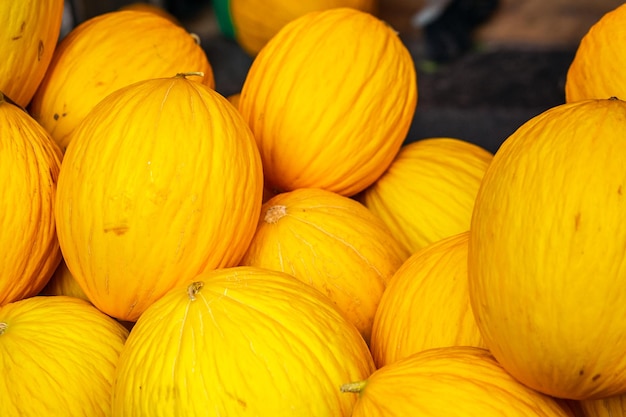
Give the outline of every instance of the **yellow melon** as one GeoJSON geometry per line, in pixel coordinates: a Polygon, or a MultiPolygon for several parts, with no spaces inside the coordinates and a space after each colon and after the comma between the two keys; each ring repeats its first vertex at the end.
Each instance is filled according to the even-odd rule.
{"type": "Polygon", "coordinates": [[[234,37],[242,48],[251,55],[256,55],[265,45],[281,28],[291,21],[309,12],[341,7],[348,7],[374,14],[377,10],[377,0],[302,0],[298,1],[282,0],[217,0],[218,8],[225,8],[227,13],[218,13],[219,23],[223,26],[229,26],[234,37]]]}
{"type": "Polygon", "coordinates": [[[44,129],[21,108],[11,103],[0,92],[0,175],[5,178],[0,201],[0,210],[2,214],[2,226],[0,230],[0,245],[2,252],[0,259],[0,305],[35,295],[44,287],[54,272],[61,259],[54,216],[54,204],[62,156],[60,150],[44,129]]]}
{"type": "Polygon", "coordinates": [[[621,4],[601,17],[588,31],[581,40],[577,48],[576,53],[568,69],[565,85],[565,96],[566,102],[571,102],[589,99],[606,99],[613,96],[626,100],[626,75],[623,70],[626,63],[624,51],[626,47],[626,4],[621,4]]]}
{"type": "Polygon", "coordinates": [[[207,85],[180,76],[145,80],[118,90],[100,102],[75,130],[64,158],[59,178],[56,213],[59,241],[69,270],[92,302],[106,313],[121,320],[135,321],[146,307],[175,285],[203,271],[237,264],[248,247],[255,230],[262,202],[263,184],[261,161],[252,133],[239,113],[225,98],[207,85]]]}
{"type": "Polygon", "coordinates": [[[177,415],[190,417],[211,415],[235,417],[242,416],[350,416],[356,397],[342,395],[339,388],[343,381],[366,378],[375,369],[369,351],[357,330],[322,294],[288,274],[253,267],[236,267],[214,270],[200,275],[187,285],[173,289],[147,309],[137,322],[121,354],[113,390],[113,416],[137,416],[177,415]]]}
{"type": "Polygon", "coordinates": [[[89,299],[71,273],[64,260],[62,259],[51,278],[43,289],[40,294],[52,296],[62,295],[79,298],[89,302],[89,299]]]}
{"type": "Polygon", "coordinates": [[[109,94],[120,88],[144,79],[167,77],[183,72],[202,72],[206,75],[200,81],[211,87],[215,87],[212,68],[202,47],[197,43],[197,39],[180,26],[165,18],[149,11],[125,10],[100,14],[83,22],[62,39],[55,51],[48,70],[29,107],[31,114],[53,137],[63,150],[67,147],[71,133],[91,109],[101,100],[109,94]]]}
{"type": "Polygon", "coordinates": [[[584,100],[556,106],[527,121],[503,143],[486,172],[476,199],[471,225],[468,252],[468,270],[470,298],[474,314],[486,344],[503,367],[522,382],[535,389],[553,396],[578,400],[606,397],[626,391],[626,294],[623,290],[626,279],[626,262],[624,257],[626,198],[626,102],[616,99],[584,100]]]}
{"type": "Polygon", "coordinates": [[[111,399],[113,380],[120,353],[128,335],[128,331],[120,324],[85,301],[74,297],[60,296],[51,297],[37,296],[0,306],[0,395],[4,400],[0,401],[0,414],[4,417],[78,416],[111,417],[111,399]]]}
{"type": "Polygon", "coordinates": [[[349,396],[353,392],[360,394],[351,417],[449,416],[454,417],[478,416],[483,417],[526,417],[530,416],[543,417],[574,417],[570,408],[555,399],[528,388],[509,375],[497,362],[486,349],[475,347],[454,346],[431,349],[414,354],[378,369],[366,380],[344,384],[341,388],[349,396]]]}
{"type": "Polygon", "coordinates": [[[26,107],[35,93],[47,70],[58,42],[63,16],[64,0],[22,0],[20,1],[6,1],[0,2],[0,22],[2,29],[2,34],[0,38],[0,54],[2,58],[0,65],[0,91],[22,107],[26,107]]]}
{"type": "Polygon", "coordinates": [[[300,188],[321,188],[348,196],[354,195],[374,182],[390,164],[401,146],[412,122],[417,102],[417,82],[414,63],[411,55],[395,31],[384,22],[365,12],[349,8],[336,8],[305,14],[286,25],[270,40],[254,60],[245,79],[239,100],[239,109],[253,131],[261,153],[268,187],[280,191],[290,191],[300,188]]]}
{"type": "Polygon", "coordinates": [[[475,144],[457,138],[441,137],[432,137],[409,143],[403,146],[387,171],[358,197],[368,208],[383,219],[397,239],[412,253],[441,239],[467,231],[469,227],[475,198],[483,176],[493,156],[490,152],[475,144]]]}
{"type": "Polygon", "coordinates": [[[365,340],[369,342],[373,320],[380,299],[388,282],[409,254],[391,235],[384,223],[361,204],[350,198],[322,189],[299,189],[274,196],[263,205],[257,229],[252,241],[240,264],[259,267],[286,272],[321,291],[338,307],[361,332],[365,340]]]}
{"type": "Polygon", "coordinates": [[[468,231],[440,240],[416,252],[396,271],[381,298],[374,319],[370,346],[376,365],[380,367],[394,362],[422,350],[450,346],[467,346],[486,347],[472,313],[468,294],[467,261],[468,231]]]}

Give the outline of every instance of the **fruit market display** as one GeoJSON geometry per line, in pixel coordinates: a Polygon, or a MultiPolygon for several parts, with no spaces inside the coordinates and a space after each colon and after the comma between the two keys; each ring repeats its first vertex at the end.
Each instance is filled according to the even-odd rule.
{"type": "Polygon", "coordinates": [[[212,68],[204,51],[195,36],[167,18],[150,11],[131,9],[106,13],[96,16],[81,23],[59,42],[48,69],[29,106],[30,113],[48,131],[63,150],[67,147],[72,131],[95,105],[109,94],[120,88],[144,79],[173,76],[178,73],[195,71],[204,73],[201,82],[213,88],[214,84],[212,68]]]}
{"type": "Polygon", "coordinates": [[[329,297],[360,331],[365,340],[369,343],[372,325],[379,300],[392,276],[410,254],[392,235],[381,219],[357,201],[327,190],[302,188],[276,195],[264,204],[254,237],[240,264],[287,272],[316,288],[329,297]]]}
{"type": "Polygon", "coordinates": [[[424,139],[406,144],[402,147],[389,167],[375,182],[361,193],[358,197],[368,208],[382,218],[394,235],[410,252],[414,252],[442,239],[468,230],[475,198],[483,176],[493,156],[490,152],[475,144],[455,138],[442,137],[424,139]]]}
{"type": "Polygon", "coordinates": [[[223,34],[236,40],[243,50],[253,56],[259,53],[266,43],[282,29],[289,22],[310,12],[327,10],[332,8],[347,7],[374,14],[378,6],[378,0],[302,0],[298,1],[282,0],[216,0],[213,2],[220,30],[223,34]]]}
{"type": "MultiPolygon", "coordinates": [[[[626,103],[621,96],[619,74],[592,56],[602,43],[602,56],[618,54],[619,43],[583,42],[569,72],[583,61],[599,79],[573,74],[568,80],[568,100],[522,123],[493,154],[460,138],[430,137],[402,146],[418,106],[418,81],[412,56],[395,31],[373,13],[345,6],[307,12],[284,24],[257,52],[240,93],[225,97],[218,92],[204,47],[179,23],[154,11],[120,10],[96,16],[75,28],[34,64],[31,45],[48,44],[60,19],[52,1],[7,2],[4,15],[35,22],[46,9],[47,23],[4,23],[18,39],[2,46],[0,102],[0,168],[6,179],[0,198],[2,204],[0,302],[0,417],[318,416],[487,416],[600,417],[625,415],[626,375],[626,270],[624,259],[626,236],[626,103]],[[577,95],[584,81],[597,96],[577,95]]],[[[626,15],[620,7],[598,22],[586,39],[620,22],[626,25],[626,15]]]]}

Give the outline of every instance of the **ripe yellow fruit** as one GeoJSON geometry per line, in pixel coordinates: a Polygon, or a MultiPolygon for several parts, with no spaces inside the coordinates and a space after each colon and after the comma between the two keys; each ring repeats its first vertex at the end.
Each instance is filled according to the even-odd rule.
{"type": "Polygon", "coordinates": [[[152,12],[132,10],[125,10],[101,14],[83,22],[62,39],[55,51],[52,61],[29,107],[31,114],[52,136],[62,149],[67,148],[71,133],[92,108],[101,100],[116,90],[141,80],[163,77],[169,77],[182,72],[204,72],[204,77],[199,81],[213,88],[214,82],[212,68],[202,47],[197,43],[197,39],[180,26],[152,12]]]}
{"type": "Polygon", "coordinates": [[[394,274],[380,300],[373,324],[370,347],[377,367],[386,365],[426,349],[450,346],[467,346],[486,347],[483,341],[472,313],[469,298],[467,276],[467,259],[468,231],[441,240],[415,252],[394,274]]]}
{"type": "Polygon", "coordinates": [[[341,389],[349,396],[352,391],[360,394],[351,417],[447,416],[452,417],[480,416],[485,417],[526,417],[530,416],[545,417],[573,417],[571,410],[554,399],[528,388],[511,377],[497,362],[485,348],[455,346],[431,349],[417,353],[391,364],[377,369],[367,380],[344,384],[341,389]]]}
{"type": "Polygon", "coordinates": [[[63,16],[64,0],[22,0],[20,1],[0,1],[0,25],[2,32],[0,39],[0,48],[2,59],[0,66],[0,91],[22,107],[26,107],[35,93],[47,70],[52,58],[59,37],[63,16]]]}
{"type": "Polygon", "coordinates": [[[474,314],[486,344],[503,367],[522,382],[537,390],[556,397],[578,400],[598,398],[614,395],[626,391],[626,291],[626,260],[624,256],[626,199],[626,102],[616,99],[602,99],[575,102],[554,107],[531,119],[503,142],[486,172],[476,199],[471,226],[468,253],[468,270],[470,297],[474,314]]]}
{"type": "Polygon", "coordinates": [[[111,416],[111,397],[114,374],[120,354],[129,332],[120,324],[83,300],[65,296],[37,296],[0,306],[0,395],[4,400],[0,402],[0,413],[3,417],[78,416],[103,417],[111,416]]]}
{"type": "Polygon", "coordinates": [[[94,305],[113,317],[126,321],[135,321],[146,307],[179,282],[185,282],[202,271],[238,264],[254,234],[262,203],[263,183],[261,161],[252,133],[239,113],[223,96],[207,86],[181,76],[144,80],[118,90],[100,102],[75,130],[64,158],[59,178],[56,213],[59,241],[69,269],[94,305]]]}
{"type": "Polygon", "coordinates": [[[626,394],[621,394],[619,395],[611,396],[606,398],[591,400],[584,400],[579,402],[580,406],[585,417],[622,417],[626,416],[626,394]]]}
{"type": "Polygon", "coordinates": [[[195,277],[193,283],[173,289],[147,309],[135,325],[121,354],[113,390],[113,415],[121,417],[166,415],[192,417],[209,415],[234,417],[243,416],[326,416],[349,417],[357,398],[341,394],[339,387],[345,380],[364,379],[373,372],[374,366],[367,346],[356,329],[322,294],[288,274],[253,267],[234,267],[210,271],[195,277]]]}
{"type": "Polygon", "coordinates": [[[403,146],[387,171],[362,193],[358,197],[369,209],[382,218],[397,239],[412,253],[441,239],[467,231],[469,227],[475,198],[483,176],[493,156],[490,152],[475,144],[460,139],[444,137],[435,137],[412,142],[403,146]]]}
{"type": "Polygon", "coordinates": [[[256,55],[275,34],[284,26],[291,21],[309,12],[317,11],[340,7],[349,7],[373,14],[377,8],[377,0],[302,0],[298,1],[282,0],[218,0],[219,7],[226,9],[226,14],[218,14],[218,18],[225,17],[219,20],[222,26],[227,25],[231,27],[234,37],[243,49],[252,55],[256,55]]]}
{"type": "Polygon", "coordinates": [[[374,182],[387,168],[402,145],[412,121],[417,102],[417,82],[414,63],[411,55],[395,31],[384,22],[367,13],[349,8],[337,8],[316,12],[311,12],[292,21],[281,29],[266,45],[253,62],[244,82],[239,101],[239,109],[253,131],[261,153],[268,188],[280,191],[290,191],[300,188],[320,188],[348,196],[354,195],[374,182]]]}
{"type": "Polygon", "coordinates": [[[2,252],[0,259],[0,305],[38,294],[49,280],[61,259],[61,254],[57,238],[54,214],[54,203],[62,155],[60,150],[45,130],[21,108],[11,103],[0,93],[0,174],[5,179],[0,199],[0,211],[2,215],[2,226],[0,230],[0,245],[2,252]]]}
{"type": "Polygon", "coordinates": [[[624,53],[626,46],[626,4],[622,4],[606,14],[592,26],[582,39],[567,73],[565,88],[566,103],[588,99],[607,99],[614,96],[626,100],[626,75],[623,70],[626,65],[626,57],[624,53]]]}
{"type": "Polygon", "coordinates": [[[338,307],[360,331],[365,340],[369,342],[373,320],[381,296],[388,282],[409,254],[393,237],[383,222],[365,207],[353,199],[323,189],[300,189],[276,195],[263,205],[256,232],[250,245],[240,264],[265,268],[288,273],[322,292],[338,307]]]}
{"type": "Polygon", "coordinates": [[[68,268],[64,260],[62,259],[52,276],[40,294],[42,295],[55,296],[62,295],[79,298],[89,302],[89,299],[71,273],[68,268]]]}

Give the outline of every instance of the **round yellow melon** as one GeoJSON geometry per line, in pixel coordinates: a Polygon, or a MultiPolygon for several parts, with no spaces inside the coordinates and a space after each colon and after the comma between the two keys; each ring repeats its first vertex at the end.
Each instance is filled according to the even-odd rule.
{"type": "Polygon", "coordinates": [[[244,81],[239,100],[239,109],[253,131],[261,153],[268,187],[280,191],[290,191],[300,188],[321,188],[348,196],[355,195],[375,181],[390,165],[405,139],[412,121],[417,102],[417,82],[414,62],[411,55],[395,31],[384,22],[368,13],[350,8],[335,8],[306,14],[291,21],[278,32],[255,58],[244,81]]]}
{"type": "Polygon", "coordinates": [[[605,99],[615,96],[626,100],[626,75],[623,70],[626,65],[626,56],[623,52],[626,48],[626,3],[606,13],[591,27],[581,40],[567,72],[565,87],[565,95],[566,103],[588,99],[605,99]]]}
{"type": "Polygon", "coordinates": [[[90,417],[111,417],[111,399],[113,380],[120,353],[128,335],[128,331],[120,324],[83,300],[65,296],[46,297],[37,296],[0,306],[0,395],[3,399],[0,403],[0,414],[4,417],[39,417],[43,416],[90,417]]]}
{"type": "Polygon", "coordinates": [[[215,270],[196,276],[189,284],[173,289],[147,309],[135,325],[121,354],[113,390],[113,415],[121,417],[166,415],[195,416],[325,416],[350,417],[356,397],[343,395],[338,388],[345,380],[364,379],[373,372],[374,366],[367,346],[356,329],[322,294],[288,274],[259,268],[235,267],[215,270]]]}
{"type": "Polygon", "coordinates": [[[378,368],[368,379],[344,384],[341,388],[348,395],[360,394],[351,417],[381,417],[434,416],[465,417],[469,416],[492,417],[506,416],[511,417],[574,417],[571,409],[557,400],[528,388],[510,376],[497,362],[486,349],[475,347],[453,346],[431,349],[416,353],[391,364],[378,368]]]}
{"type": "Polygon", "coordinates": [[[0,66],[0,91],[22,107],[26,107],[35,93],[49,66],[59,38],[63,16],[64,0],[22,0],[18,1],[0,1],[0,20],[2,31],[0,38],[0,55],[2,59],[0,66]]]}
{"type": "Polygon", "coordinates": [[[91,109],[101,100],[109,94],[120,88],[141,80],[171,76],[183,72],[202,72],[206,75],[199,81],[213,88],[214,82],[212,68],[204,50],[197,42],[197,38],[172,21],[153,12],[133,10],[125,10],[100,14],[81,23],[62,39],[55,51],[48,70],[29,107],[31,114],[53,137],[63,150],[67,147],[71,133],[91,109]]]}
{"type": "Polygon", "coordinates": [[[240,264],[265,268],[288,273],[319,290],[328,297],[349,319],[360,331],[367,342],[369,342],[374,316],[380,299],[390,279],[409,254],[391,235],[385,224],[365,207],[353,199],[323,189],[300,189],[276,195],[264,203],[256,232],[250,245],[240,264]]]}
{"type": "Polygon", "coordinates": [[[146,307],[175,285],[203,271],[238,264],[254,234],[262,203],[263,183],[260,156],[250,130],[236,109],[222,96],[208,86],[179,75],[174,77],[144,80],[118,90],[100,102],[75,130],[64,158],[59,178],[56,213],[59,242],[69,270],[92,302],[107,314],[124,321],[135,321],[146,307]]]}
{"type": "Polygon", "coordinates": [[[341,7],[349,7],[374,14],[377,10],[377,0],[302,0],[298,1],[282,0],[216,0],[216,10],[224,9],[224,13],[216,13],[221,27],[227,26],[223,31],[232,34],[242,48],[251,55],[256,55],[265,45],[281,28],[291,21],[309,12],[341,7]]]}
{"type": "Polygon", "coordinates": [[[0,174],[5,179],[0,200],[0,211],[2,215],[2,226],[0,230],[0,245],[2,252],[0,259],[0,305],[38,294],[46,284],[54,272],[61,259],[61,254],[57,238],[54,214],[54,204],[62,155],[60,150],[44,129],[21,108],[10,102],[0,93],[0,174]]]}
{"type": "Polygon", "coordinates": [[[414,353],[429,349],[450,346],[467,346],[486,347],[474,319],[469,300],[467,276],[467,261],[468,231],[440,240],[416,252],[396,271],[381,298],[374,319],[370,346],[375,363],[379,367],[395,362],[414,353]]]}
{"type": "Polygon", "coordinates": [[[626,102],[616,99],[599,99],[582,101],[556,106],[527,121],[503,143],[486,172],[476,199],[471,225],[468,252],[468,271],[470,298],[474,314],[486,345],[505,369],[522,382],[539,391],[558,397],[579,400],[606,397],[626,391],[626,294],[626,260],[624,256],[626,199],[626,102]]]}
{"type": "Polygon", "coordinates": [[[432,137],[409,143],[403,146],[387,171],[358,197],[368,208],[383,219],[397,239],[412,253],[441,239],[467,231],[469,227],[475,198],[485,171],[493,156],[490,152],[471,142],[449,137],[432,137]]]}

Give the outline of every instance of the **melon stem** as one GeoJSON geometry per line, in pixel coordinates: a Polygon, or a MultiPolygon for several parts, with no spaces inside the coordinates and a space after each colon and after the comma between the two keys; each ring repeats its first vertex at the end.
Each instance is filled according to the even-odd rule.
{"type": "Polygon", "coordinates": [[[196,296],[202,287],[203,287],[204,283],[200,281],[196,282],[194,282],[188,286],[187,291],[188,296],[191,301],[194,301],[196,298],[196,296]]]}
{"type": "Polygon", "coordinates": [[[358,381],[346,383],[340,386],[341,393],[342,392],[358,393],[361,394],[367,383],[366,379],[361,381],[358,381]]]}
{"type": "Polygon", "coordinates": [[[198,71],[192,72],[194,71],[190,72],[178,73],[174,76],[177,78],[186,78],[190,76],[195,76],[204,77],[204,72],[198,71]]]}
{"type": "Polygon", "coordinates": [[[268,208],[265,214],[264,219],[265,223],[275,224],[283,217],[287,214],[287,210],[286,206],[282,205],[275,205],[268,208]]]}

